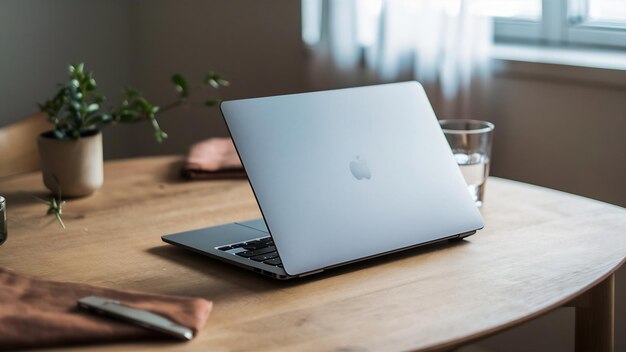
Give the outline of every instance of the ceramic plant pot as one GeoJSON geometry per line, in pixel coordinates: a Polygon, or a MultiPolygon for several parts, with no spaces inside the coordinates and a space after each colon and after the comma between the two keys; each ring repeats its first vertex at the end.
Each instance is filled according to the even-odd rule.
{"type": "Polygon", "coordinates": [[[78,139],[56,139],[51,132],[45,132],[38,137],[38,147],[43,178],[45,186],[56,195],[60,188],[62,196],[76,197],[89,195],[101,187],[103,183],[103,167],[102,134],[99,132],[84,136],[78,139]]]}

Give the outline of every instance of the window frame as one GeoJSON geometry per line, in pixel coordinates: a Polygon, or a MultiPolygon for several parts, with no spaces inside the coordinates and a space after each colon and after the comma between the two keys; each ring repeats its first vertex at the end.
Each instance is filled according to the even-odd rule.
{"type": "Polygon", "coordinates": [[[596,46],[616,48],[626,48],[626,23],[618,23],[585,21],[584,16],[571,16],[569,6],[571,1],[577,1],[584,8],[584,2],[590,0],[542,0],[542,17],[539,21],[521,19],[494,17],[494,34],[496,42],[526,42],[536,44],[559,46],[596,46]]]}

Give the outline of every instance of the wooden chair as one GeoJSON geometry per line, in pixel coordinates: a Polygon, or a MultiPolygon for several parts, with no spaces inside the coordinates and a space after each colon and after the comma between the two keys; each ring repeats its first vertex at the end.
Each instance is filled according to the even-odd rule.
{"type": "Polygon", "coordinates": [[[52,125],[46,121],[46,113],[37,113],[22,120],[0,128],[0,177],[3,177],[26,172],[34,171],[39,169],[39,160],[37,146],[37,137],[41,133],[52,129],[52,125]]]}

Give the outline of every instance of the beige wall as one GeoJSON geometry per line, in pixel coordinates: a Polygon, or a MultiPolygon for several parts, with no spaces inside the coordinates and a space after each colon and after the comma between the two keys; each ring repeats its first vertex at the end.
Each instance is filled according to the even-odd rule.
{"type": "Polygon", "coordinates": [[[476,117],[487,119],[496,123],[493,156],[493,174],[579,194],[620,205],[626,207],[626,72],[617,72],[624,77],[624,86],[604,85],[599,83],[562,81],[550,78],[501,75],[493,78],[486,93],[474,108],[476,117]]]}
{"type": "MultiPolygon", "coordinates": [[[[130,8],[132,20],[131,75],[133,85],[138,87],[151,99],[161,104],[171,101],[176,95],[169,80],[172,73],[181,72],[192,82],[199,83],[208,70],[213,69],[221,73],[231,81],[231,86],[222,90],[222,98],[239,98],[288,93],[307,90],[304,55],[304,48],[300,40],[300,13],[299,2],[291,0],[267,1],[230,0],[226,1],[135,1],[130,8]]],[[[161,145],[155,143],[150,127],[146,125],[123,126],[123,133],[128,137],[113,149],[108,149],[108,158],[171,153],[184,153],[191,143],[215,135],[227,135],[226,129],[217,108],[198,107],[178,110],[162,115],[161,124],[171,137],[161,145]]]]}
{"type": "MultiPolygon", "coordinates": [[[[303,91],[307,89],[303,46],[300,40],[300,9],[298,1],[248,1],[242,0],[220,1],[151,1],[95,0],[87,2],[75,0],[7,0],[0,3],[0,127],[37,111],[36,105],[55,94],[56,84],[66,80],[66,67],[68,63],[82,61],[94,72],[100,87],[113,103],[118,101],[123,87],[131,85],[144,92],[148,98],[160,106],[176,98],[169,77],[174,73],[181,73],[197,84],[208,70],[213,69],[223,73],[233,84],[222,92],[222,98],[237,98],[303,91]]],[[[107,159],[146,155],[184,153],[192,142],[215,135],[225,135],[226,131],[217,109],[201,108],[182,109],[162,115],[162,126],[171,136],[164,144],[156,144],[149,124],[111,126],[104,130],[104,152],[107,159]]]]}
{"type": "Polygon", "coordinates": [[[124,0],[93,0],[88,2],[71,0],[2,0],[0,4],[0,126],[16,121],[37,111],[37,103],[50,98],[56,93],[56,84],[67,79],[67,64],[82,61],[87,62],[87,68],[96,72],[100,90],[115,102],[121,87],[129,83],[130,74],[129,65],[129,29],[128,6],[124,0]]]}

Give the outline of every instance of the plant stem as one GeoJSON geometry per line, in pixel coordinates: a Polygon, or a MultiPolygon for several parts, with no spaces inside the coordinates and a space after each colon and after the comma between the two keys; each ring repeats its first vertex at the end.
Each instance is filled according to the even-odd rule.
{"type": "Polygon", "coordinates": [[[57,211],[56,210],[54,214],[56,218],[63,228],[64,229],[66,229],[66,227],[63,221],[59,212],[57,211]]]}
{"type": "MultiPolygon", "coordinates": [[[[164,112],[180,106],[186,103],[191,106],[196,105],[192,103],[191,103],[186,99],[178,99],[178,100],[171,103],[165,105],[159,108],[159,112],[164,112]]],[[[199,84],[193,88],[192,92],[195,92],[199,90],[203,90],[207,87],[204,85],[199,84]]],[[[198,106],[204,106],[203,104],[199,104],[198,106]]]]}
{"type": "Polygon", "coordinates": [[[173,102],[169,104],[159,107],[159,112],[164,112],[170,110],[179,106],[182,105],[183,101],[179,99],[179,100],[173,102]]]}

